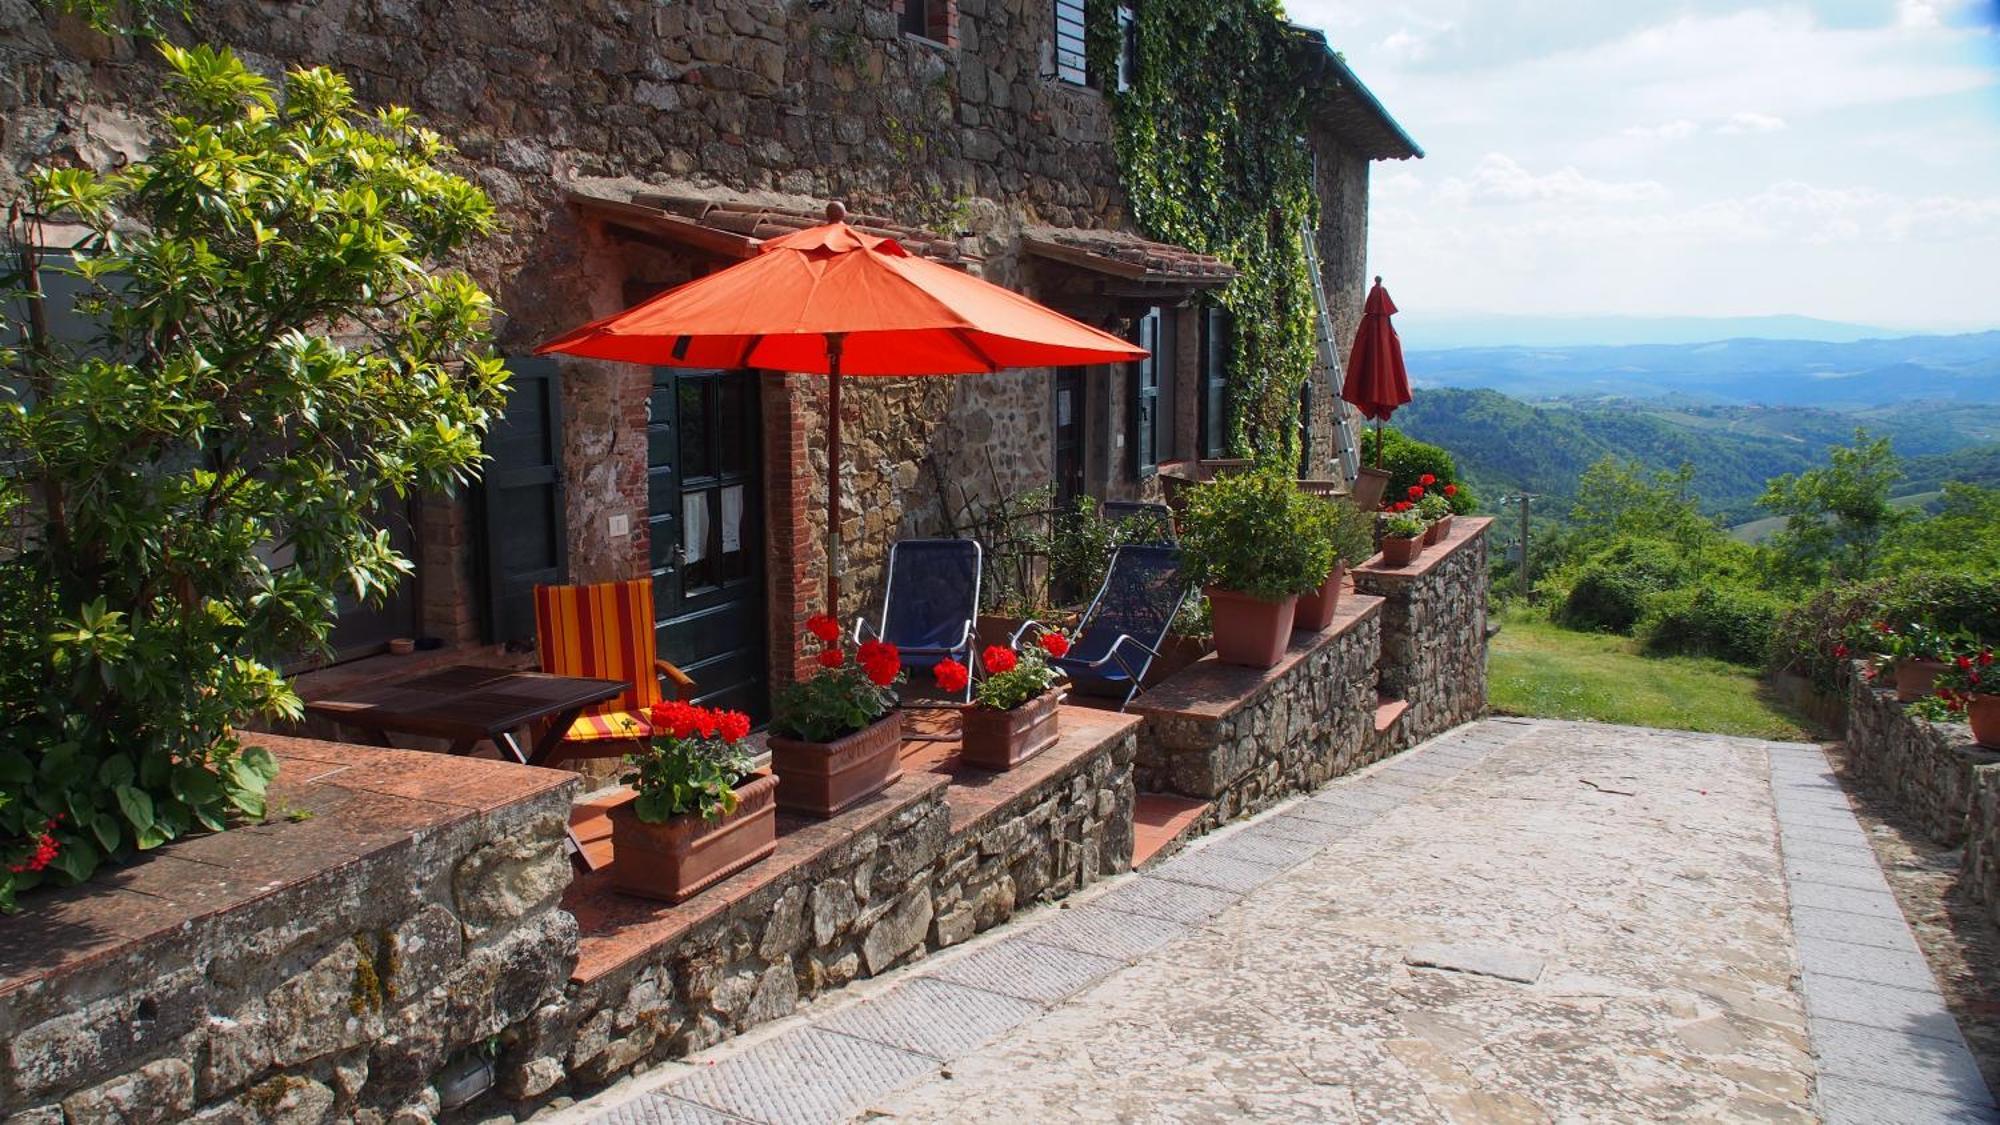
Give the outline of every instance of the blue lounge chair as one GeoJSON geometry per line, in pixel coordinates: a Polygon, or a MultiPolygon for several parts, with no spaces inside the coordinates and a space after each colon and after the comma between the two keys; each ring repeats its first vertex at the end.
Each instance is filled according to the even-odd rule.
{"type": "MultiPolygon", "coordinates": [[[[1068,675],[1076,693],[1117,700],[1122,711],[1139,689],[1189,591],[1181,572],[1179,551],[1176,546],[1127,544],[1115,549],[1102,586],[1082,616],[1068,654],[1052,662],[1068,675]]],[[[1026,633],[1046,631],[1046,627],[1031,619],[1017,630],[1012,641],[1017,645],[1026,633]]]]}
{"type": "Polygon", "coordinates": [[[1102,517],[1117,530],[1123,542],[1171,545],[1177,542],[1172,511],[1166,504],[1134,501],[1104,501],[1101,506],[1102,517]]]}
{"type": "MultiPolygon", "coordinates": [[[[872,637],[895,645],[912,676],[932,668],[948,656],[971,666],[982,569],[982,550],[978,541],[967,539],[911,539],[897,542],[891,546],[880,620],[872,626],[863,618],[857,618],[852,635],[856,644],[872,637]]],[[[970,701],[970,684],[963,700],[970,701]]]]}

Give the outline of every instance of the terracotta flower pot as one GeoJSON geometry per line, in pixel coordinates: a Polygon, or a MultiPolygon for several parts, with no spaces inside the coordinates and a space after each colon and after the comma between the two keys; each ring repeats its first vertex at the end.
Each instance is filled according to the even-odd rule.
{"type": "Polygon", "coordinates": [[[711,822],[694,815],[679,816],[661,825],[639,820],[631,800],[610,809],[614,859],[610,870],[613,886],[626,893],[678,903],[770,855],[776,848],[775,796],[780,782],[765,772],[736,787],[739,805],[733,812],[711,822]]]}
{"type": "Polygon", "coordinates": [[[1299,596],[1292,628],[1302,631],[1319,631],[1330,625],[1335,615],[1341,595],[1341,589],[1345,574],[1345,564],[1344,560],[1336,562],[1326,581],[1314,592],[1299,596]]]}
{"type": "Polygon", "coordinates": [[[1423,543],[1421,536],[1401,537],[1388,536],[1383,538],[1381,545],[1382,556],[1384,564],[1390,566],[1406,566],[1415,560],[1422,551],[1423,543]]]}
{"type": "Polygon", "coordinates": [[[1943,662],[1905,659],[1897,661],[1894,671],[1894,679],[1897,701],[1911,702],[1933,694],[1935,678],[1948,667],[1943,662]]]}
{"type": "Polygon", "coordinates": [[[1060,692],[1052,689],[1017,707],[1002,711],[974,704],[963,709],[961,758],[964,762],[987,769],[1005,771],[1045,750],[1057,741],[1060,692]]]}
{"type": "Polygon", "coordinates": [[[825,819],[883,790],[901,776],[900,764],[902,712],[892,711],[868,727],[828,743],[805,742],[773,735],[768,738],[772,770],[778,777],[777,805],[786,811],[825,819]]]}
{"type": "Polygon", "coordinates": [[[1449,534],[1452,524],[1453,518],[1450,513],[1427,525],[1423,541],[1426,546],[1435,545],[1442,542],[1449,534]]]}
{"type": "Polygon", "coordinates": [[[1220,662],[1267,669],[1281,660],[1289,643],[1298,597],[1294,595],[1275,601],[1268,601],[1245,594],[1210,587],[1204,591],[1211,604],[1215,654],[1220,662]]]}
{"type": "Polygon", "coordinates": [[[1967,717],[1975,741],[1984,748],[2000,750],[2000,695],[1979,693],[1971,695],[1967,708],[1967,717]]]}
{"type": "Polygon", "coordinates": [[[1358,472],[1352,486],[1352,502],[1363,512],[1374,511],[1379,505],[1391,477],[1387,471],[1378,468],[1362,467],[1358,472]]]}

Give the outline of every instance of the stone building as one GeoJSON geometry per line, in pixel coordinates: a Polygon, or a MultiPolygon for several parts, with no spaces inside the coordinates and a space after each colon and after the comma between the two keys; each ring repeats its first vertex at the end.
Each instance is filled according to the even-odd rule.
{"type": "MultiPolygon", "coordinates": [[[[1053,483],[1060,495],[1144,496],[1159,463],[1221,453],[1221,321],[1198,297],[1233,276],[1230,264],[1136,235],[1121,190],[1108,102],[1078,57],[1081,0],[585,0],[574,5],[418,0],[195,0],[191,37],[231,46],[262,70],[321,63],[345,73],[366,103],[408,104],[457,145],[466,169],[497,201],[506,227],[469,265],[507,313],[499,335],[517,383],[485,483],[463,496],[426,498],[394,514],[418,572],[390,606],[350,611],[336,640],[344,660],[370,658],[393,636],[437,636],[449,653],[532,640],[526,593],[534,582],[654,576],[663,650],[724,701],[762,711],[771,685],[794,675],[798,637],[824,586],[824,379],[776,372],[697,372],[527,358],[536,342],[755,252],[760,239],[818,221],[828,200],[844,200],[859,224],[893,233],[913,248],[1154,347],[1155,360],[1121,369],[1029,370],[960,378],[858,380],[844,402],[848,614],[875,594],[887,545],[898,537],[950,533],[997,496],[1053,483]]],[[[0,190],[36,160],[112,166],[142,155],[162,69],[143,44],[104,38],[30,0],[0,0],[0,190]]],[[[1350,339],[1362,305],[1369,162],[1422,154],[1317,33],[1296,28],[1297,48],[1312,60],[1319,258],[1337,335],[1350,339]]],[[[1324,386],[1310,388],[1310,458],[1330,461],[1334,402],[1324,386]]]]}

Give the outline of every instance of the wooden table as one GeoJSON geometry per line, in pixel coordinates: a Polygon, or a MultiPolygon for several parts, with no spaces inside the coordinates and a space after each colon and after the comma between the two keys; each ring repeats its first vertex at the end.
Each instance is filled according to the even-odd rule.
{"type": "MultiPolygon", "coordinates": [[[[574,677],[473,666],[451,666],[406,679],[361,687],[339,697],[307,703],[307,711],[364,734],[377,745],[394,749],[391,733],[448,739],[452,755],[470,754],[481,741],[492,741],[500,750],[522,764],[544,766],[584,707],[615,697],[630,686],[625,681],[574,677]],[[532,748],[524,748],[515,733],[525,728],[534,731],[532,748]]],[[[571,857],[589,868],[590,864],[572,832],[564,828],[571,857]]]]}
{"type": "Polygon", "coordinates": [[[337,697],[308,702],[307,711],[366,734],[377,745],[393,748],[391,733],[447,739],[451,754],[468,754],[482,741],[490,741],[521,764],[544,765],[583,709],[616,696],[631,686],[625,681],[558,676],[544,673],[472,666],[451,666],[410,678],[361,687],[337,697]],[[515,733],[525,728],[535,728],[532,748],[523,748],[515,733]]]}

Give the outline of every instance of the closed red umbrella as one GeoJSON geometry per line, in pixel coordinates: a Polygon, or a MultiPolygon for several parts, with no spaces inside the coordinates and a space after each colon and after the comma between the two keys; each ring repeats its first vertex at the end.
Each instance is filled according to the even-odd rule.
{"type": "Polygon", "coordinates": [[[843,377],[989,373],[1008,368],[1112,363],[1145,357],[1146,350],[1057,313],[1019,294],[909,253],[892,239],[867,234],[839,221],[845,211],[837,203],[827,209],[833,222],[767,241],[751,259],[668,291],[625,311],[575,329],[535,349],[631,363],[702,368],[758,368],[829,375],[829,431],[828,612],[837,614],[840,570],[840,391],[843,377]]]}
{"type": "Polygon", "coordinates": [[[1364,312],[1351,349],[1341,397],[1377,424],[1376,466],[1380,467],[1382,454],[1381,425],[1397,407],[1412,401],[1400,342],[1390,318],[1397,310],[1378,275],[1366,300],[1364,312]]]}

